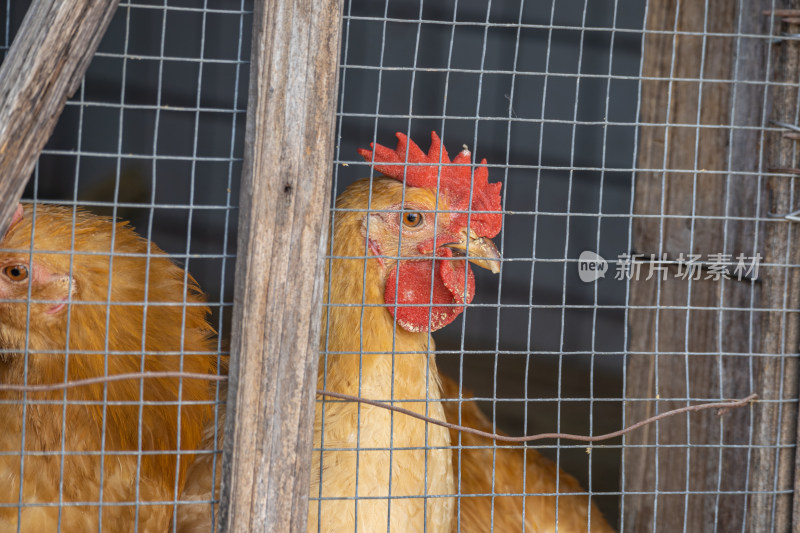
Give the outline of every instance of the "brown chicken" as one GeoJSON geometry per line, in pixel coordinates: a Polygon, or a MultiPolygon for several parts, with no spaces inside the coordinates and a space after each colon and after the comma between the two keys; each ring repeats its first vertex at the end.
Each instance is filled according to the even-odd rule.
{"type": "MultiPolygon", "coordinates": [[[[454,167],[435,134],[428,155],[400,134],[397,150],[375,146],[374,162],[385,178],[357,181],[338,197],[333,227],[330,291],[323,317],[318,388],[377,400],[394,400],[398,405],[438,419],[458,420],[457,403],[441,403],[439,377],[434,358],[434,343],[429,334],[453,321],[474,295],[474,278],[464,259],[498,273],[500,256],[490,240],[501,228],[499,184],[489,184],[486,167],[469,168],[470,154],[465,150],[453,159],[454,167]]],[[[451,439],[446,429],[374,406],[328,400],[316,403],[308,530],[343,533],[357,531],[430,532],[450,532],[456,528],[455,493],[451,439]]],[[[484,450],[465,450],[461,458],[462,494],[484,494],[492,491],[491,458],[487,464],[484,450]]],[[[182,500],[210,501],[212,492],[212,455],[200,455],[190,468],[182,500]]],[[[461,532],[489,531],[491,498],[467,498],[461,500],[461,532]]],[[[522,493],[523,452],[505,449],[498,458],[509,462],[498,467],[497,491],[522,493]]],[[[556,466],[530,450],[527,492],[555,492],[556,466]]],[[[586,497],[559,497],[559,532],[586,531],[586,497]]],[[[526,501],[526,531],[551,531],[556,497],[530,497],[526,501]]],[[[178,508],[178,531],[182,533],[212,531],[211,509],[208,503],[178,508]]],[[[521,497],[496,499],[493,531],[518,531],[522,522],[521,497]]],[[[474,404],[463,403],[464,422],[485,428],[488,422],[474,404]]],[[[573,477],[561,472],[560,491],[581,492],[573,477]]],[[[601,513],[592,507],[593,531],[603,531],[601,513]]],[[[469,437],[461,442],[492,446],[492,441],[469,437]]],[[[205,446],[214,449],[213,428],[209,428],[205,446]]],[[[373,152],[361,151],[366,160],[373,161],[373,152]]],[[[221,476],[217,458],[217,486],[221,476]]]]}
{"type": "MultiPolygon", "coordinates": [[[[473,263],[499,272],[498,253],[489,239],[500,230],[500,215],[474,216],[468,229],[466,214],[450,212],[469,208],[470,167],[442,167],[440,194],[436,194],[437,169],[433,166],[408,166],[403,187],[403,166],[377,165],[378,170],[395,179],[362,180],[351,185],[338,200],[333,236],[333,277],[347,282],[331,284],[322,348],[329,354],[321,360],[318,388],[373,399],[401,401],[400,406],[443,420],[438,375],[430,333],[452,322],[474,295],[474,277],[461,256],[467,252],[473,263]],[[344,259],[366,254],[370,259],[344,259]]],[[[353,403],[327,401],[316,405],[314,448],[324,447],[323,453],[313,452],[311,498],[322,498],[309,504],[309,530],[352,531],[357,520],[359,531],[414,532],[425,530],[432,533],[452,531],[455,499],[441,496],[455,493],[448,430],[405,416],[394,415],[383,408],[353,403]],[[352,499],[332,499],[360,497],[357,506],[352,499]]],[[[476,171],[473,206],[477,210],[486,210],[494,195],[499,209],[499,184],[488,184],[485,172],[476,171]]],[[[410,161],[439,162],[439,141],[435,136],[427,158],[413,143],[408,146],[410,161]]],[[[407,150],[403,136],[393,159],[376,146],[376,161],[402,161],[407,150]]],[[[469,162],[469,152],[461,152],[455,162],[469,162]]],[[[445,152],[441,160],[450,162],[445,152]]]]}
{"type": "MultiPolygon", "coordinates": [[[[197,283],[155,246],[138,236],[127,224],[64,207],[41,205],[19,207],[0,247],[9,251],[0,252],[0,384],[43,385],[145,371],[180,371],[206,374],[215,372],[214,331],[204,319],[209,311],[197,283]]],[[[181,489],[191,454],[178,454],[196,449],[211,413],[211,391],[208,379],[147,378],[123,380],[51,391],[25,392],[1,391],[0,428],[0,531],[48,532],[56,530],[74,532],[105,531],[166,531],[172,514],[173,505],[149,503],[172,501],[181,489]],[[199,402],[178,407],[177,402],[199,402]]]]}
{"type": "MultiPolygon", "coordinates": [[[[499,272],[498,252],[490,240],[501,228],[499,184],[489,184],[486,167],[471,168],[469,151],[463,151],[451,162],[435,133],[428,155],[400,134],[396,151],[375,145],[375,152],[360,151],[386,177],[354,182],[337,200],[333,234],[332,280],[323,321],[319,370],[318,388],[380,400],[393,400],[414,411],[443,419],[437,370],[429,333],[453,322],[474,295],[474,276],[463,255],[474,264],[499,272]],[[469,209],[482,213],[466,214],[469,209]]],[[[455,515],[454,488],[449,434],[446,429],[376,407],[349,402],[319,401],[316,406],[308,531],[342,532],[371,531],[450,533],[455,515]]],[[[211,456],[204,456],[193,465],[182,499],[208,500],[211,493],[211,456]]],[[[178,531],[209,531],[211,526],[209,505],[199,505],[178,510],[178,531]]]]}
{"type": "MultiPolygon", "coordinates": [[[[476,533],[488,531],[491,523],[498,532],[521,532],[524,514],[524,532],[547,533],[556,531],[556,497],[540,495],[525,497],[523,514],[523,498],[519,496],[470,496],[476,494],[530,494],[580,493],[584,491],[574,477],[561,470],[550,460],[534,449],[514,449],[502,447],[492,450],[495,440],[461,432],[460,441],[463,448],[460,455],[453,453],[454,470],[461,475],[461,499],[458,530],[462,533],[476,533]],[[492,478],[492,464],[495,464],[494,485],[492,478]]],[[[612,529],[595,505],[591,505],[591,530],[587,527],[589,523],[589,503],[587,495],[558,495],[558,533],[594,532],[599,533],[612,533],[612,529]]],[[[489,420],[470,397],[468,392],[462,391],[463,402],[443,402],[447,421],[487,432],[495,432],[489,420]]],[[[459,388],[457,383],[442,375],[443,398],[459,398],[459,388]]],[[[452,445],[459,444],[459,432],[451,430],[452,445]]]]}

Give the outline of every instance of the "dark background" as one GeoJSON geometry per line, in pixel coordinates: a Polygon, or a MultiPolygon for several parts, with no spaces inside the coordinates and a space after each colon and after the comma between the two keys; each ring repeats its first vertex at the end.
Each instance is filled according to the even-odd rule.
{"type": "MultiPolygon", "coordinates": [[[[488,159],[491,181],[503,181],[504,230],[495,240],[505,259],[500,276],[476,268],[476,303],[453,324],[436,333],[440,366],[480,397],[501,428],[512,434],[557,431],[598,434],[620,429],[623,391],[626,284],[613,280],[614,264],[600,283],[581,283],[575,261],[582,250],[592,250],[611,260],[628,251],[644,2],[629,0],[555,0],[551,2],[420,0],[345,1],[339,114],[334,171],[336,193],[370,172],[355,150],[374,141],[394,147],[396,130],[408,134],[427,150],[431,129],[438,132],[452,155],[466,144],[477,160],[488,159]]],[[[122,2],[78,92],[67,106],[25,193],[25,198],[83,205],[90,210],[131,220],[136,228],[187,267],[210,297],[221,338],[226,338],[232,297],[239,178],[247,97],[251,1],[169,1],[122,2]]],[[[590,455],[582,444],[547,442],[535,445],[581,481],[612,523],[617,522],[620,451],[618,440],[594,446],[590,455]]],[[[30,2],[6,0],[0,9],[0,43],[3,55],[30,2]]]]}

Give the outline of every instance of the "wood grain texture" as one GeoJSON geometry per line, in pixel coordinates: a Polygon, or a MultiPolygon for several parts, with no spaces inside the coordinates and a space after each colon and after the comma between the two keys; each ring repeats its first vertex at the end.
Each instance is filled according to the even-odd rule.
{"type": "MultiPolygon", "coordinates": [[[[755,218],[769,211],[787,212],[797,204],[790,191],[792,177],[759,179],[760,149],[764,146],[763,168],[790,165],[781,135],[763,137],[759,129],[769,118],[794,122],[796,88],[771,88],[766,101],[772,102],[773,116],[764,117],[764,85],[732,83],[740,80],[796,79],[795,65],[771,63],[773,72],[767,75],[767,55],[775,52],[766,39],[740,40],[718,34],[769,34],[768,18],[760,14],[772,4],[763,0],[747,0],[738,3],[715,0],[705,3],[658,0],[650,2],[647,29],[699,33],[695,35],[647,34],[645,45],[641,121],[655,125],[640,128],[638,168],[634,212],[659,217],[634,219],[634,251],[650,255],[664,253],[675,260],[680,253],[750,255],[757,250],[767,263],[797,264],[797,254],[787,249],[790,225],[782,222],[763,224],[729,217],[755,218]],[[787,108],[775,115],[775,101],[785,101],[787,108]],[[674,80],[732,80],[725,83],[674,80]],[[753,127],[733,130],[726,125],[753,127]]],[[[625,424],[683,405],[685,401],[649,401],[656,398],[735,398],[756,392],[764,399],[797,398],[795,360],[771,355],[745,357],[725,353],[783,354],[796,352],[796,315],[782,310],[797,308],[797,274],[792,268],[761,269],[758,282],[676,280],[674,268],[666,280],[632,281],[630,299],[630,356],[627,376],[625,424]],[[757,311],[763,308],[778,309],[774,312],[757,311]]],[[[795,404],[760,403],[751,408],[729,413],[721,419],[711,412],[668,420],[631,435],[624,451],[624,491],[646,493],[623,496],[622,518],[625,531],[739,531],[746,519],[746,531],[789,530],[788,495],[777,498],[774,524],[771,512],[774,495],[743,495],[742,491],[772,491],[779,471],[778,490],[791,490],[793,449],[775,453],[777,437],[794,439],[795,404]],[[656,449],[655,445],[678,445],[656,449]]]]}
{"type": "MultiPolygon", "coordinates": [[[[762,307],[781,311],[763,313],[761,319],[761,352],[781,356],[760,358],[754,366],[754,385],[763,397],[784,401],[766,405],[755,411],[753,443],[773,446],[753,449],[751,490],[779,490],[782,494],[753,494],[748,501],[751,531],[798,531],[797,524],[792,528],[792,491],[797,473],[795,464],[798,411],[798,343],[800,339],[800,315],[795,311],[800,305],[800,268],[791,265],[800,265],[800,248],[797,244],[800,228],[796,223],[778,222],[764,224],[764,262],[779,266],[764,270],[762,307]],[[775,445],[785,445],[776,453],[775,445]]],[[[770,121],[796,124],[800,107],[798,103],[798,87],[778,84],[795,83],[800,73],[800,42],[785,41],[772,48],[772,63],[769,79],[777,84],[769,88],[770,121]]],[[[765,185],[762,213],[788,213],[800,207],[800,193],[796,177],[768,176],[765,185]]],[[[800,168],[797,141],[785,136],[779,130],[766,133],[764,139],[765,169],[800,168]]],[[[775,19],[774,34],[799,32],[800,26],[775,19]]],[[[800,9],[800,0],[786,0],[773,7],[800,9]]]]}
{"type": "Polygon", "coordinates": [[[248,531],[305,532],[319,338],[319,323],[323,290],[323,262],[328,229],[331,168],[340,40],[340,0],[259,0],[254,5],[249,97],[240,206],[228,408],[224,453],[219,527],[224,531],[248,531]]]}
{"type": "Polygon", "coordinates": [[[67,100],[76,90],[117,7],[119,0],[35,0],[29,8],[8,54],[0,67],[0,177],[0,236],[4,233],[40,153],[50,136],[67,100]]]}

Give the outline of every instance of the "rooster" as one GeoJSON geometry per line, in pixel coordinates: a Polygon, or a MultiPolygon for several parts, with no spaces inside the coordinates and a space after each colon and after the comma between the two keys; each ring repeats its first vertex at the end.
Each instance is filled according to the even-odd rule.
{"type": "MultiPolygon", "coordinates": [[[[208,308],[195,281],[155,246],[140,237],[126,224],[62,206],[19,206],[0,247],[0,313],[0,382],[4,385],[46,385],[145,371],[179,371],[207,374],[216,372],[215,333],[205,320],[208,308]]],[[[166,531],[174,506],[158,502],[171,501],[184,484],[185,470],[192,457],[184,451],[196,450],[211,414],[212,389],[206,379],[150,378],[139,381],[130,379],[48,391],[22,392],[0,391],[0,524],[0,531],[136,531],[166,531]]]]}
{"type": "MultiPolygon", "coordinates": [[[[499,255],[491,239],[501,230],[500,183],[489,184],[487,167],[470,168],[470,153],[464,150],[451,161],[435,132],[427,154],[400,133],[396,150],[373,144],[374,151],[359,150],[386,177],[353,183],[337,200],[333,232],[332,282],[328,296],[322,347],[328,354],[321,360],[318,388],[373,399],[401,401],[403,407],[444,420],[433,342],[428,334],[451,323],[474,297],[474,276],[466,260],[499,273],[499,255]]],[[[382,408],[352,403],[327,401],[317,403],[314,431],[315,450],[312,462],[311,498],[308,525],[314,530],[319,522],[323,531],[351,531],[357,522],[359,531],[446,532],[452,530],[455,508],[454,487],[448,430],[405,416],[394,415],[382,408]]]]}
{"type": "MultiPolygon", "coordinates": [[[[427,155],[401,133],[396,151],[378,145],[359,152],[385,176],[357,181],[338,197],[332,235],[331,281],[323,320],[318,388],[380,400],[393,400],[414,411],[444,420],[433,342],[429,333],[450,324],[474,297],[474,276],[466,261],[499,273],[499,255],[491,239],[501,230],[500,183],[489,184],[487,167],[470,168],[470,151],[464,150],[451,161],[435,132],[427,155]]],[[[448,430],[405,416],[394,416],[385,409],[351,402],[327,401],[316,404],[308,525],[309,531],[343,532],[371,531],[450,533],[455,522],[455,489],[448,430]]],[[[182,501],[209,501],[218,490],[220,471],[212,472],[213,456],[201,454],[191,467],[182,501]]],[[[212,525],[209,504],[198,504],[178,509],[177,530],[183,533],[209,531],[212,525]]],[[[205,446],[212,450],[216,444],[210,427],[205,446]]]]}
{"type": "MultiPolygon", "coordinates": [[[[465,149],[451,161],[435,132],[427,154],[399,132],[396,151],[379,145],[359,153],[385,177],[356,181],[338,197],[333,225],[332,250],[322,326],[318,389],[391,402],[440,420],[459,422],[458,403],[442,401],[431,332],[450,324],[473,298],[476,283],[468,262],[498,273],[501,257],[491,240],[501,229],[500,183],[489,183],[486,166],[470,169],[471,154],[465,149]]],[[[461,467],[461,494],[484,494],[492,492],[491,456],[487,463],[484,450],[464,450],[460,464],[454,458],[449,430],[374,406],[327,400],[316,403],[308,525],[308,531],[345,533],[353,531],[435,532],[450,532],[456,528],[454,468],[461,467]]],[[[214,456],[204,453],[190,467],[182,500],[208,502],[217,494],[221,473],[219,457],[213,472],[214,456]]],[[[555,477],[561,475],[560,491],[580,492],[579,484],[533,450],[529,450],[527,492],[555,492],[555,477]],[[533,483],[537,475],[545,481],[533,483]]],[[[492,498],[467,497],[460,502],[462,532],[488,531],[492,498]]],[[[526,531],[552,531],[556,497],[531,496],[526,498],[526,531]]],[[[508,478],[495,484],[511,493],[522,493],[524,455],[518,450],[501,451],[497,473],[508,478]]],[[[182,533],[210,532],[213,525],[210,504],[202,503],[178,508],[177,530],[182,533]]],[[[587,498],[560,496],[559,532],[586,530],[587,498]]],[[[497,498],[494,531],[520,531],[522,520],[521,497],[497,498]]],[[[464,423],[492,427],[472,402],[463,403],[464,423]]],[[[212,427],[207,430],[205,448],[220,449],[212,427]]],[[[467,437],[463,444],[491,446],[491,440],[467,437]]],[[[448,396],[458,395],[453,383],[444,377],[448,396]]],[[[592,508],[593,525],[603,522],[600,512],[592,508]]]]}

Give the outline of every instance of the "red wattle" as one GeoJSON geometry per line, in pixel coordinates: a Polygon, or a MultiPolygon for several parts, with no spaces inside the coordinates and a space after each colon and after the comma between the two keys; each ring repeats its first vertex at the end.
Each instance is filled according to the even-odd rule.
{"type": "Polygon", "coordinates": [[[398,269],[392,269],[386,281],[384,299],[390,312],[400,326],[409,332],[435,331],[452,322],[464,310],[463,306],[445,304],[462,304],[471,302],[474,292],[474,277],[470,267],[460,260],[451,261],[423,259],[401,261],[398,269]],[[433,276],[433,285],[431,288],[431,278],[434,271],[437,275],[433,276]],[[468,291],[464,296],[465,285],[468,291]],[[418,304],[412,306],[403,304],[418,304]]]}
{"type": "Polygon", "coordinates": [[[440,277],[451,294],[456,303],[469,303],[473,299],[475,286],[473,272],[467,263],[462,260],[447,260],[445,261],[436,261],[439,265],[440,277]],[[465,272],[466,274],[466,284],[465,281],[465,272]]]}

